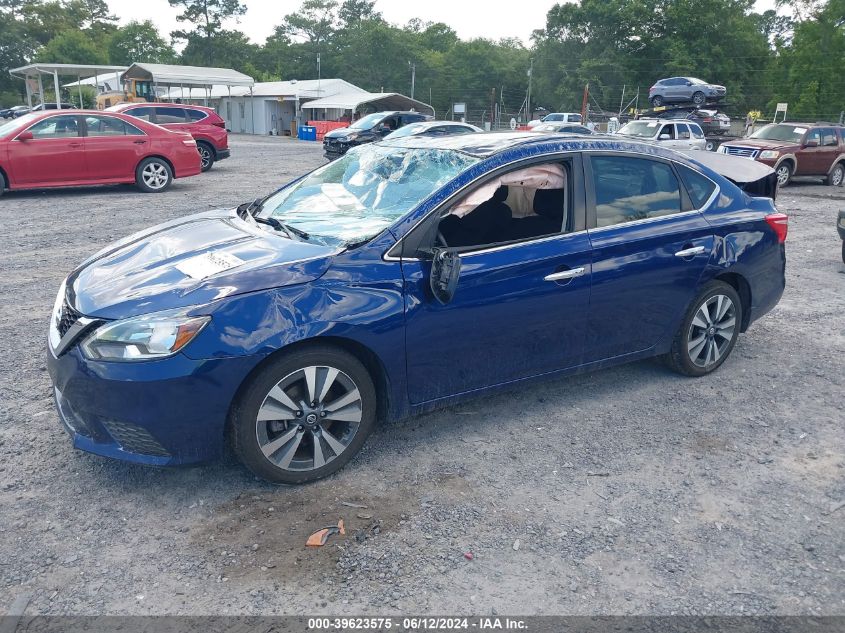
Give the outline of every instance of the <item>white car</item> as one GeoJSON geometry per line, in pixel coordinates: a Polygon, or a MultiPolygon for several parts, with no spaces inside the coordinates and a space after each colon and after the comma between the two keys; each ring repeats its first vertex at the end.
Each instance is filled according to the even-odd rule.
{"type": "Polygon", "coordinates": [[[403,126],[384,137],[384,140],[390,140],[410,136],[433,136],[437,137],[482,132],[484,131],[476,126],[466,123],[451,121],[424,121],[413,123],[403,126]]]}
{"type": "Polygon", "coordinates": [[[669,121],[654,119],[641,119],[625,124],[616,134],[638,140],[654,142],[667,147],[679,149],[705,150],[706,140],[702,128],[696,123],[689,121],[669,121]]]}
{"type": "Polygon", "coordinates": [[[555,123],[559,124],[566,123],[571,123],[582,124],[582,117],[580,113],[550,113],[540,119],[530,121],[527,125],[530,129],[542,123],[555,123]]]}

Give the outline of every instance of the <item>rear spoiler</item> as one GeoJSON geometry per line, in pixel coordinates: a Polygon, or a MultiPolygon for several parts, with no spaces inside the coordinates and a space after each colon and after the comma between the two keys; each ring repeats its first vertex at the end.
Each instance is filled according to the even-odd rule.
{"type": "Polygon", "coordinates": [[[682,150],[681,152],[694,161],[718,173],[735,184],[749,195],[755,197],[765,197],[775,200],[777,193],[777,177],[774,170],[766,165],[751,159],[713,152],[703,151],[682,150]]]}

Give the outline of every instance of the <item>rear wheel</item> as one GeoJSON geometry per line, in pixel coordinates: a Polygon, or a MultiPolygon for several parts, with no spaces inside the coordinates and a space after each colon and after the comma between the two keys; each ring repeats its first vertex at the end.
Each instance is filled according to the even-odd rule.
{"type": "Polygon", "coordinates": [[[664,104],[664,100],[662,96],[658,95],[654,95],[651,99],[651,105],[654,107],[659,107],[663,105],[664,104]]]}
{"type": "Polygon", "coordinates": [[[705,150],[708,151],[715,151],[717,148],[717,143],[711,140],[706,140],[705,145],[705,150]]]}
{"type": "Polygon", "coordinates": [[[667,357],[668,364],[678,372],[690,376],[702,376],[715,370],[722,364],[732,351],[738,338],[742,316],[742,308],[741,301],[735,289],[728,284],[720,281],[714,281],[707,284],[688,308],[682,323],[673,340],[671,350],[667,357]]]}
{"type": "Polygon", "coordinates": [[[845,165],[839,162],[833,169],[827,177],[824,183],[831,186],[841,186],[845,180],[845,165]]]}
{"type": "Polygon", "coordinates": [[[789,183],[792,175],[792,167],[791,163],[787,162],[783,162],[776,168],[777,182],[779,187],[782,187],[789,183]]]}
{"type": "Polygon", "coordinates": [[[136,170],[136,184],[143,192],[160,193],[168,189],[172,182],[173,178],[173,174],[169,164],[164,159],[157,157],[153,157],[142,160],[136,170]]]}
{"type": "Polygon", "coordinates": [[[213,165],[215,161],[215,154],[213,148],[207,143],[201,141],[197,143],[197,148],[201,158],[201,166],[202,172],[208,171],[213,165]]]}
{"type": "Polygon", "coordinates": [[[376,418],[376,394],[372,379],[364,366],[348,352],[331,347],[321,346],[303,349],[284,356],[271,363],[254,378],[233,408],[231,438],[234,450],[243,464],[259,477],[275,483],[298,484],[322,478],[339,470],[359,451],[374,426],[376,418]]]}

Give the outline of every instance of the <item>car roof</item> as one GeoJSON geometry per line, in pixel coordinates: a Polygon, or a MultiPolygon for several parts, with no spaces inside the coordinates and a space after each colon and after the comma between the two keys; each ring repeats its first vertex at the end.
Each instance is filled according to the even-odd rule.
{"type": "Polygon", "coordinates": [[[633,150],[642,153],[677,159],[679,155],[664,148],[657,147],[653,144],[601,135],[582,135],[578,134],[564,135],[557,133],[492,132],[439,137],[411,136],[378,142],[379,145],[412,149],[437,149],[457,151],[480,158],[486,158],[513,149],[522,147],[547,146],[549,150],[564,151],[573,151],[594,149],[622,151],[633,150]]]}

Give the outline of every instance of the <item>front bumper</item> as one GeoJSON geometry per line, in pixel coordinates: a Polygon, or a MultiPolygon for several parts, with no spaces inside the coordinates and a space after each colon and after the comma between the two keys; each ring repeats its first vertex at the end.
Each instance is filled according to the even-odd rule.
{"type": "Polygon", "coordinates": [[[76,448],[103,456],[144,464],[161,466],[193,463],[217,459],[223,455],[225,446],[224,430],[229,409],[238,387],[261,358],[245,357],[205,360],[194,360],[180,354],[166,359],[131,363],[90,361],[84,357],[77,346],[57,358],[48,350],[48,370],[54,386],[54,394],[59,415],[76,448]]]}
{"type": "Polygon", "coordinates": [[[323,143],[324,157],[331,159],[335,159],[344,155],[350,148],[353,144],[347,143],[333,142],[326,138],[323,143]]]}

